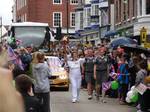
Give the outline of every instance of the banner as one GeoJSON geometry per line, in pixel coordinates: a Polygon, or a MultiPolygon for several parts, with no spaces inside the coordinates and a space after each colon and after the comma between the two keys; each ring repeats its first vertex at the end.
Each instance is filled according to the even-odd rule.
{"type": "Polygon", "coordinates": [[[139,85],[135,87],[136,92],[137,90],[142,96],[147,89],[147,86],[143,85],[145,84],[140,83],[139,85]]]}

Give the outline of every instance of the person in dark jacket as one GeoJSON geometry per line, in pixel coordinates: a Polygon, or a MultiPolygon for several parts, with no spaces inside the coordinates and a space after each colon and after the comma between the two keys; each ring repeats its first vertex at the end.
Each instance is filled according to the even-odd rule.
{"type": "Polygon", "coordinates": [[[32,56],[25,48],[21,48],[20,51],[20,58],[24,66],[24,71],[28,71],[29,69],[30,64],[32,60],[32,56]]]}
{"type": "Polygon", "coordinates": [[[84,74],[85,79],[87,83],[87,87],[89,98],[88,96],[88,100],[91,100],[93,97],[93,91],[95,82],[94,79],[94,62],[95,60],[93,54],[93,50],[92,49],[88,49],[87,52],[88,53],[86,59],[85,57],[85,62],[83,64],[82,74],[84,74]]]}
{"type": "MultiPolygon", "coordinates": [[[[135,86],[138,86],[139,84],[143,84],[148,87],[148,85],[145,81],[146,78],[148,74],[147,73],[147,62],[145,60],[141,60],[139,63],[140,69],[137,74],[136,77],[135,86]]],[[[150,112],[150,99],[149,101],[150,94],[150,90],[148,89],[143,93],[145,94],[140,95],[142,94],[139,94],[139,98],[140,110],[136,111],[139,112],[150,112]]]]}
{"type": "Polygon", "coordinates": [[[41,106],[39,100],[35,97],[32,91],[32,82],[31,78],[26,75],[22,74],[22,75],[17,76],[15,80],[16,89],[20,92],[23,98],[25,110],[25,112],[43,112],[40,110],[41,106]]]}
{"type": "Polygon", "coordinates": [[[22,74],[25,74],[25,71],[20,68],[19,65],[15,64],[15,66],[12,72],[13,73],[13,77],[14,79],[18,76],[22,74]]]}
{"type": "MultiPolygon", "coordinates": [[[[105,52],[104,49],[100,48],[99,51],[99,55],[96,59],[94,65],[94,77],[96,81],[96,94],[97,92],[96,100],[99,101],[99,97],[101,89],[100,91],[100,87],[101,88],[103,83],[107,82],[108,78],[108,58],[109,57],[105,56],[105,52]]],[[[105,93],[106,91],[102,89],[102,100],[100,100],[104,103],[106,103],[106,101],[104,99],[105,93]]]]}
{"type": "Polygon", "coordinates": [[[136,77],[136,73],[137,73],[139,69],[138,65],[138,61],[137,57],[133,57],[133,60],[132,58],[129,64],[129,69],[130,77],[129,75],[130,81],[130,87],[134,86],[135,84],[136,77]]]}

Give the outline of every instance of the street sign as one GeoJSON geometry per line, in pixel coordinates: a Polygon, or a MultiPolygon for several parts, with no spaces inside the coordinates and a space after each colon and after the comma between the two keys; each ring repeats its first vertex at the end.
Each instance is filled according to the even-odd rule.
{"type": "Polygon", "coordinates": [[[146,42],[147,36],[147,30],[144,26],[140,31],[141,43],[142,43],[146,42]]]}

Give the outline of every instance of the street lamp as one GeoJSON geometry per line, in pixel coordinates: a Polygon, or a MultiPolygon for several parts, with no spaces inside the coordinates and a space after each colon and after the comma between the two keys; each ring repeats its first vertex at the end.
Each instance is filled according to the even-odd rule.
{"type": "Polygon", "coordinates": [[[66,13],[67,19],[67,36],[69,34],[68,30],[69,26],[69,21],[68,23],[69,17],[68,18],[69,8],[69,0],[66,0],[67,4],[66,2],[67,7],[66,5],[66,11],[67,15],[66,13]]]}
{"type": "Polygon", "coordinates": [[[2,41],[2,15],[0,18],[0,22],[1,32],[1,43],[2,41]]]}

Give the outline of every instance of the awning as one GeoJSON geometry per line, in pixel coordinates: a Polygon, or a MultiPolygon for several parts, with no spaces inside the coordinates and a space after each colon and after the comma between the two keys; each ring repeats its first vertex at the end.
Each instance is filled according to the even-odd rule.
{"type": "Polygon", "coordinates": [[[110,30],[112,31],[109,31],[105,33],[105,37],[108,37],[116,35],[118,32],[114,30],[110,30]]]}
{"type": "Polygon", "coordinates": [[[74,37],[75,36],[77,38],[78,38],[82,35],[80,34],[85,30],[79,30],[75,31],[74,37]]]}
{"type": "Polygon", "coordinates": [[[94,24],[96,25],[92,25],[91,28],[92,29],[97,29],[98,28],[99,30],[99,24],[94,24]]]}

